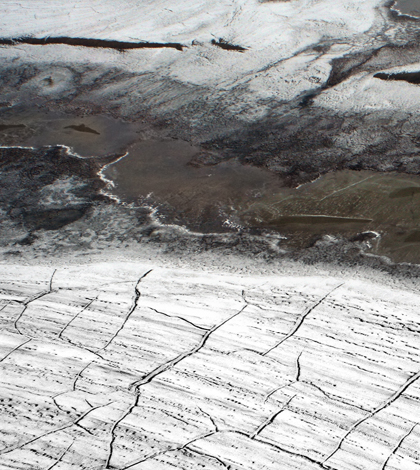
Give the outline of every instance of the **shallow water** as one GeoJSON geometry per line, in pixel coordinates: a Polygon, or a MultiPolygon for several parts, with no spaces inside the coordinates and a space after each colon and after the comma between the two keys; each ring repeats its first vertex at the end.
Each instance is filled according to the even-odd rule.
{"type": "Polygon", "coordinates": [[[408,15],[414,17],[420,17],[420,0],[397,0],[393,6],[393,10],[398,10],[401,14],[408,15]]]}
{"type": "Polygon", "coordinates": [[[187,163],[199,150],[182,141],[145,141],[132,147],[128,156],[108,168],[105,175],[116,183],[112,192],[124,201],[139,203],[145,202],[156,205],[162,222],[174,222],[195,230],[206,232],[237,228],[265,233],[275,231],[285,237],[284,246],[299,249],[313,245],[324,235],[340,236],[353,240],[364,242],[364,248],[375,254],[388,256],[397,261],[420,262],[420,177],[402,174],[347,170],[328,173],[317,180],[294,189],[283,186],[280,178],[269,172],[233,161],[223,163],[213,167],[195,168],[187,163]]]}
{"type": "Polygon", "coordinates": [[[139,138],[137,125],[119,121],[107,116],[89,116],[71,117],[65,114],[48,112],[38,108],[23,109],[18,107],[2,108],[0,115],[0,146],[6,146],[39,147],[49,145],[65,145],[70,147],[78,154],[85,157],[92,156],[102,156],[126,151],[127,146],[139,138]]]}
{"type": "Polygon", "coordinates": [[[276,233],[282,236],[282,247],[297,250],[315,245],[324,236],[336,236],[362,243],[363,249],[375,254],[388,256],[395,261],[420,262],[420,177],[401,174],[352,171],[331,172],[314,181],[294,189],[286,186],[280,177],[270,172],[232,160],[213,166],[198,167],[190,164],[203,150],[180,140],[146,140],[140,125],[121,122],[105,116],[71,117],[63,114],[46,112],[40,109],[4,108],[0,115],[0,146],[25,146],[66,145],[82,156],[99,156],[130,151],[127,156],[107,167],[103,175],[114,183],[113,194],[125,202],[155,207],[161,223],[174,223],[202,233],[243,230],[258,234],[276,233]]]}
{"type": "Polygon", "coordinates": [[[264,193],[275,194],[279,186],[279,179],[273,174],[251,166],[244,166],[234,160],[217,165],[198,168],[188,163],[200,150],[182,141],[168,140],[166,141],[147,141],[136,144],[129,149],[129,155],[115,164],[109,166],[104,175],[115,183],[114,193],[124,201],[140,203],[147,202],[159,204],[159,214],[166,219],[184,225],[191,229],[206,232],[229,230],[231,226],[242,222],[235,216],[243,203],[258,200],[264,193]]]}

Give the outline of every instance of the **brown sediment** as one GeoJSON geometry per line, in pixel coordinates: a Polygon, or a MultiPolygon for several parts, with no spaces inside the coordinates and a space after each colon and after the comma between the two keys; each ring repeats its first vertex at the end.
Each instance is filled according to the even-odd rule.
{"type": "Polygon", "coordinates": [[[420,186],[410,186],[412,187],[403,188],[390,193],[389,197],[393,199],[398,198],[407,197],[411,197],[415,195],[420,193],[420,186]]]}
{"type": "Polygon", "coordinates": [[[420,84],[420,72],[411,72],[389,73],[384,73],[380,72],[375,74],[374,77],[382,80],[389,81],[387,80],[401,81],[405,81],[409,83],[416,84],[420,84]]]}
{"type": "Polygon", "coordinates": [[[420,241],[420,231],[416,231],[412,233],[404,240],[404,242],[409,243],[419,243],[420,241]]]}
{"type": "Polygon", "coordinates": [[[391,10],[397,13],[398,15],[416,19],[420,18],[420,6],[417,0],[397,0],[392,3],[391,10]]]}
{"type": "Polygon", "coordinates": [[[0,127],[0,145],[10,147],[17,146],[37,148],[50,145],[64,145],[72,148],[74,152],[81,156],[87,157],[94,156],[103,156],[114,153],[125,153],[125,149],[134,141],[139,139],[142,123],[130,123],[115,119],[110,116],[98,115],[90,115],[79,117],[62,113],[53,112],[34,106],[16,107],[2,111],[0,127]]]}
{"type": "Polygon", "coordinates": [[[312,182],[295,189],[282,184],[282,178],[265,170],[231,161],[212,166],[196,167],[187,164],[201,150],[178,141],[154,142],[142,142],[131,148],[128,156],[107,168],[105,175],[116,184],[112,192],[123,201],[137,203],[152,202],[158,206],[157,214],[162,217],[163,223],[172,222],[202,233],[222,232],[227,230],[266,231],[276,232],[287,238],[286,245],[293,249],[300,250],[314,245],[326,235],[338,236],[371,249],[376,254],[384,254],[400,261],[420,261],[419,253],[408,246],[408,242],[416,242],[419,235],[410,235],[420,224],[420,212],[418,201],[420,194],[420,176],[376,172],[344,170],[329,173],[312,182]]]}
{"type": "Polygon", "coordinates": [[[273,222],[271,226],[279,227],[289,225],[299,224],[310,225],[336,225],[354,223],[360,224],[369,223],[373,221],[373,219],[363,218],[349,217],[345,217],[322,215],[292,215],[290,216],[285,216],[276,218],[273,222]]]}

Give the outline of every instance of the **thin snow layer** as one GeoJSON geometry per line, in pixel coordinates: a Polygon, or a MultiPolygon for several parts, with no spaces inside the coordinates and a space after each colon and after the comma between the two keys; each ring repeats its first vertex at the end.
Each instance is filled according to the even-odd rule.
{"type": "MultiPolygon", "coordinates": [[[[23,45],[0,48],[0,56],[7,61],[16,59],[24,62],[105,64],[139,74],[150,73],[176,82],[209,88],[214,91],[213,100],[217,101],[219,92],[242,87],[241,99],[230,103],[229,108],[241,121],[252,122],[262,118],[269,110],[270,100],[287,101],[318,88],[327,82],[331,69],[331,61],[342,56],[372,49],[381,45],[381,33],[394,28],[384,13],[385,2],[381,0],[292,0],[286,1],[233,0],[207,1],[186,0],[182,2],[148,0],[119,2],[108,0],[70,0],[58,6],[56,0],[23,0],[19,2],[4,2],[0,7],[0,28],[2,38],[36,37],[41,38],[62,36],[135,42],[178,43],[186,46],[182,52],[175,49],[149,49],[127,51],[122,54],[116,50],[96,50],[64,45],[33,46],[23,45]],[[246,48],[244,53],[226,50],[214,46],[210,43],[221,38],[228,43],[246,48]]],[[[368,110],[399,109],[419,113],[419,93],[417,85],[383,82],[364,72],[337,86],[322,92],[315,100],[315,105],[345,112],[364,112],[368,110]]],[[[68,77],[53,76],[54,82],[60,85],[39,91],[57,96],[69,86],[68,77]]],[[[52,72],[49,68],[46,72],[49,78],[52,72]]]]}
{"type": "MultiPolygon", "coordinates": [[[[344,112],[357,112],[361,113],[366,112],[386,110],[401,110],[408,113],[414,113],[418,114],[420,110],[420,88],[418,85],[405,82],[385,81],[373,77],[373,74],[361,73],[344,82],[326,91],[318,96],[315,101],[316,105],[344,112]]],[[[395,73],[420,70],[420,62],[403,67],[397,67],[390,69],[390,73],[395,73]]]]}
{"type": "Polygon", "coordinates": [[[420,397],[419,312],[420,294],[405,288],[334,276],[245,275],[160,267],[152,264],[111,263],[85,266],[47,267],[1,266],[1,319],[0,364],[3,381],[0,390],[1,429],[0,468],[4,469],[186,469],[332,469],[407,470],[420,468],[420,428],[417,410],[420,397]]]}
{"type": "MultiPolygon", "coordinates": [[[[201,1],[189,0],[180,2],[148,0],[119,2],[108,0],[70,0],[58,6],[56,0],[23,0],[19,2],[4,2],[0,7],[0,28],[2,38],[18,38],[31,36],[41,38],[62,36],[136,42],[177,43],[185,46],[182,52],[175,49],[146,49],[126,51],[122,54],[116,50],[95,50],[82,47],[58,45],[33,46],[23,45],[0,48],[0,56],[7,61],[15,59],[25,62],[105,64],[139,74],[152,73],[156,76],[179,83],[210,88],[213,92],[212,101],[220,99],[218,93],[238,87],[242,89],[240,101],[237,97],[228,107],[241,121],[252,122],[262,118],[269,112],[270,101],[288,101],[327,84],[333,59],[383,46],[383,32],[388,31],[391,37],[396,26],[385,16],[386,3],[382,0],[286,0],[282,1],[240,0],[201,1]],[[230,44],[240,46],[246,49],[243,53],[226,50],[212,45],[212,41],[222,39],[230,44]]],[[[382,82],[369,73],[363,72],[335,87],[323,91],[314,101],[315,105],[345,112],[364,112],[368,110],[399,109],[419,113],[418,86],[407,84],[382,82]]],[[[61,88],[51,87],[41,92],[58,96],[66,87],[68,77],[52,77],[61,88]]],[[[170,94],[168,101],[169,107],[173,98],[170,94]]]]}
{"type": "Polygon", "coordinates": [[[24,0],[17,2],[3,2],[0,26],[3,37],[35,36],[39,37],[52,36],[90,37],[131,41],[170,42],[180,42],[191,43],[192,40],[203,41],[221,37],[248,47],[252,47],[256,41],[258,49],[271,45],[278,47],[308,41],[307,23],[311,23],[310,31],[319,36],[336,35],[338,31],[346,35],[365,32],[372,26],[375,17],[374,8],[382,4],[381,0],[346,0],[339,2],[332,0],[298,0],[261,2],[257,0],[221,0],[217,2],[206,0],[187,0],[180,2],[169,0],[126,0],[122,1],[108,0],[71,0],[59,5],[56,0],[24,0]]]}
{"type": "MultiPolygon", "coordinates": [[[[82,52],[83,60],[106,62],[135,71],[157,71],[170,78],[197,85],[227,88],[259,78],[253,87],[262,92],[277,99],[289,99],[327,79],[330,68],[329,62],[334,57],[363,48],[378,36],[385,22],[378,9],[384,2],[379,0],[320,0],[260,1],[256,0],[186,1],[128,1],[120,2],[104,0],[90,2],[71,0],[57,8],[56,0],[24,1],[0,5],[0,29],[3,38],[65,36],[137,42],[178,43],[187,46],[182,53],[173,49],[126,52],[123,57],[116,51],[111,55],[96,51],[82,52]],[[231,44],[246,48],[245,53],[227,51],[211,45],[211,41],[221,38],[231,44]],[[327,54],[304,51],[320,42],[331,40],[337,44],[327,54]],[[303,57],[289,66],[288,59],[302,53],[303,57]]],[[[35,60],[39,53],[44,61],[53,60],[46,46],[20,47],[19,57],[25,60],[35,60]]],[[[59,53],[61,60],[74,61],[72,47],[54,46],[50,50],[59,53]]],[[[9,58],[15,53],[8,48],[6,53],[9,58]]]]}

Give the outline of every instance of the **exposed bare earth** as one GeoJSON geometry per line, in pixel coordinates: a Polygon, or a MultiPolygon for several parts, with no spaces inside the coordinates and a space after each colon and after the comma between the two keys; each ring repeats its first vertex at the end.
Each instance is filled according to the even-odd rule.
{"type": "Polygon", "coordinates": [[[1,36],[0,41],[0,141],[1,149],[0,215],[0,258],[13,262],[26,257],[75,252],[130,248],[135,252],[139,243],[157,242],[178,250],[233,249],[237,251],[318,261],[381,264],[362,254],[387,256],[394,262],[419,262],[420,225],[417,210],[420,164],[420,110],[418,21],[397,14],[386,0],[259,1],[255,0],[185,1],[138,2],[69,0],[57,10],[55,0],[23,1],[0,5],[1,36]],[[331,193],[302,199],[302,184],[324,177],[318,183],[321,187],[333,174],[345,177],[332,185],[331,193]],[[384,172],[403,183],[401,187],[375,189],[384,172]],[[113,201],[104,197],[105,181],[97,179],[97,172],[114,184],[113,201]],[[171,223],[206,236],[197,236],[166,228],[171,223]],[[104,165],[124,154],[119,163],[104,169],[104,165]],[[381,173],[377,179],[368,177],[365,171],[381,173]],[[114,203],[117,196],[128,205],[114,203]]]}
{"type": "Polygon", "coordinates": [[[331,276],[246,275],[164,268],[159,264],[112,264],[64,267],[1,266],[1,330],[0,365],[2,373],[0,469],[220,469],[331,469],[408,470],[420,468],[420,431],[418,411],[420,388],[418,293],[396,285],[384,287],[371,282],[331,276]]]}

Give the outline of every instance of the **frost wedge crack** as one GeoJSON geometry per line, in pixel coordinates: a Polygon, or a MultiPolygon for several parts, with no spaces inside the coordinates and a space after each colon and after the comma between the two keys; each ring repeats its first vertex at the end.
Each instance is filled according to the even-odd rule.
{"type": "Polygon", "coordinates": [[[327,457],[324,461],[324,463],[331,459],[341,448],[342,445],[348,436],[361,424],[372,417],[376,414],[392,404],[394,402],[415,382],[420,378],[420,370],[404,383],[390,398],[373,410],[367,415],[357,421],[350,427],[346,433],[340,440],[336,446],[333,450],[327,457]]]}
{"type": "Polygon", "coordinates": [[[80,424],[78,423],[77,422],[76,426],[81,429],[85,432],[89,434],[90,435],[94,436],[94,434],[89,430],[80,424]]]}
{"type": "Polygon", "coordinates": [[[189,324],[195,328],[205,331],[209,330],[208,329],[200,326],[180,316],[167,314],[167,313],[159,311],[156,309],[151,307],[147,307],[156,313],[170,318],[176,318],[180,320],[189,324]]]}
{"type": "Polygon", "coordinates": [[[298,382],[300,379],[301,371],[301,367],[300,360],[303,353],[303,351],[297,356],[296,363],[296,371],[295,382],[298,382]]]}
{"type": "MultiPolygon", "coordinates": [[[[150,382],[158,376],[162,374],[188,357],[196,353],[203,348],[212,334],[228,322],[242,313],[247,308],[248,304],[246,303],[239,311],[229,317],[205,332],[197,346],[190,350],[180,354],[175,358],[159,366],[145,376],[141,379],[131,384],[129,388],[134,389],[135,393],[134,401],[130,406],[113,425],[110,432],[111,438],[109,446],[109,450],[104,469],[112,468],[110,465],[113,453],[113,448],[116,436],[115,435],[115,431],[123,420],[130,415],[134,408],[138,406],[140,397],[140,390],[142,386],[150,382]]],[[[129,468],[140,462],[137,462],[125,468],[129,468]]],[[[242,290],[242,298],[246,294],[242,290]]],[[[216,433],[218,431],[214,431],[208,435],[216,433]]],[[[184,446],[173,450],[178,450],[184,446]]]]}
{"type": "MultiPolygon", "coordinates": [[[[200,440],[205,439],[214,435],[217,434],[217,431],[211,431],[192,439],[186,443],[171,447],[165,450],[160,451],[149,454],[142,458],[132,462],[125,466],[118,469],[121,470],[127,470],[137,465],[165,454],[171,452],[179,451],[189,447],[188,446],[200,440]]],[[[117,468],[115,467],[104,467],[107,468],[117,468]]]]}
{"type": "Polygon", "coordinates": [[[309,462],[319,467],[320,468],[327,470],[336,470],[331,467],[318,461],[317,460],[303,454],[301,454],[297,452],[295,452],[283,447],[283,446],[266,441],[263,439],[256,437],[255,440],[260,443],[268,446],[290,455],[292,455],[301,458],[307,462],[309,462]]]}
{"type": "Polygon", "coordinates": [[[272,396],[280,390],[290,386],[300,381],[301,370],[300,359],[303,353],[303,350],[298,356],[296,360],[296,369],[295,376],[294,380],[286,384],[284,384],[280,386],[269,391],[265,396],[263,402],[266,403],[271,396],[272,396]]]}
{"type": "Polygon", "coordinates": [[[159,366],[141,379],[137,381],[132,383],[130,387],[135,389],[136,392],[138,392],[139,388],[144,385],[150,382],[157,376],[163,373],[169,369],[176,365],[188,357],[196,353],[202,349],[212,334],[219,329],[224,325],[234,318],[242,313],[247,307],[245,304],[241,309],[241,310],[232,315],[228,318],[224,320],[220,323],[214,326],[205,333],[202,337],[200,341],[197,346],[186,352],[182,353],[175,358],[159,366]]]}
{"type": "Polygon", "coordinates": [[[272,396],[280,390],[289,386],[293,383],[291,382],[292,383],[288,383],[276,388],[269,391],[265,396],[263,402],[266,403],[271,396],[272,396]]]}
{"type": "Polygon", "coordinates": [[[24,335],[21,331],[18,326],[18,322],[20,321],[29,305],[33,302],[51,293],[52,293],[53,288],[52,290],[53,280],[55,275],[57,271],[57,269],[55,269],[50,279],[48,291],[44,291],[39,293],[27,300],[22,302],[18,302],[23,304],[23,308],[21,312],[14,322],[14,327],[19,334],[24,335]]]}
{"type": "Polygon", "coordinates": [[[200,451],[193,449],[192,450],[189,446],[185,446],[184,449],[189,449],[187,450],[198,455],[206,457],[217,461],[222,467],[228,469],[226,470],[230,470],[232,468],[231,465],[228,464],[222,460],[220,458],[208,453],[204,452],[200,450],[200,451]]]}
{"type": "Polygon", "coordinates": [[[420,423],[415,423],[400,439],[396,445],[393,449],[391,453],[388,457],[384,462],[380,470],[386,470],[386,468],[389,462],[393,455],[395,455],[403,443],[405,439],[406,439],[411,435],[414,430],[419,424],[420,423]]]}
{"type": "Polygon", "coordinates": [[[219,429],[217,424],[212,416],[201,408],[199,406],[198,408],[201,413],[208,417],[211,422],[213,426],[215,431],[218,432],[219,432],[219,429]]]}
{"type": "Polygon", "coordinates": [[[77,425],[87,416],[92,412],[96,410],[110,405],[112,402],[103,405],[99,405],[91,408],[79,416],[76,420],[71,422],[38,436],[31,439],[23,443],[0,450],[0,455],[6,454],[18,449],[21,449],[26,446],[43,438],[69,428],[73,426],[77,425]]]}
{"type": "Polygon", "coordinates": [[[282,408],[271,415],[265,422],[260,425],[256,431],[249,436],[251,439],[255,439],[266,427],[273,423],[276,418],[284,411],[286,410],[291,402],[295,397],[297,395],[295,395],[289,399],[283,406],[282,408]]]}
{"type": "Polygon", "coordinates": [[[318,385],[308,380],[301,380],[301,383],[307,384],[309,386],[313,387],[314,389],[319,391],[322,395],[328,399],[347,406],[359,409],[365,412],[366,412],[370,411],[364,407],[358,406],[345,400],[344,399],[332,394],[326,392],[318,385]]]}
{"type": "Polygon", "coordinates": [[[70,449],[73,445],[73,441],[60,455],[58,459],[49,467],[45,470],[52,470],[59,464],[70,449]]]}
{"type": "Polygon", "coordinates": [[[0,363],[3,362],[10,356],[15,352],[25,345],[31,341],[32,341],[32,339],[28,339],[13,349],[0,360],[0,363]]]}
{"type": "Polygon", "coordinates": [[[181,451],[187,449],[193,452],[215,458],[218,461],[227,468],[231,468],[231,466],[222,461],[217,457],[205,453],[191,448],[190,446],[195,443],[221,433],[226,434],[236,434],[248,439],[253,440],[259,443],[278,450],[287,454],[301,458],[306,461],[316,465],[320,468],[327,470],[331,470],[331,467],[323,464],[303,454],[291,451],[279,445],[265,441],[257,436],[252,438],[241,430],[231,429],[229,430],[216,432],[215,430],[201,435],[191,440],[184,444],[173,446],[163,450],[151,453],[143,457],[131,462],[127,465],[123,467],[106,467],[106,468],[122,470],[127,470],[147,461],[155,459],[155,458],[171,452],[181,451]]]}
{"type": "Polygon", "coordinates": [[[94,302],[98,299],[98,295],[97,297],[89,301],[82,310],[81,310],[72,318],[70,320],[66,325],[62,328],[57,337],[60,339],[61,339],[63,334],[68,327],[86,310],[91,306],[93,302],[94,302]]]}
{"type": "Polygon", "coordinates": [[[75,377],[72,387],[72,391],[76,391],[77,383],[82,376],[84,371],[92,365],[94,361],[91,361],[83,367],[84,368],[80,370],[75,377]]]}
{"type": "Polygon", "coordinates": [[[135,292],[133,300],[132,305],[122,324],[116,332],[106,344],[104,347],[100,348],[97,352],[104,350],[111,344],[124,328],[126,324],[137,307],[141,294],[138,287],[142,280],[148,276],[153,270],[151,269],[140,277],[136,284],[135,288],[135,292]]]}
{"type": "Polygon", "coordinates": [[[316,308],[321,304],[335,291],[345,284],[342,283],[336,286],[326,294],[319,300],[313,305],[309,308],[299,317],[291,331],[283,338],[272,347],[267,350],[260,355],[265,356],[267,355],[295,334],[299,329],[308,315],[316,308]]]}
{"type": "Polygon", "coordinates": [[[114,468],[110,465],[113,455],[114,447],[116,436],[115,434],[116,430],[120,424],[126,417],[130,415],[133,410],[138,404],[139,399],[140,395],[138,394],[134,397],[134,401],[132,404],[113,424],[110,431],[110,440],[108,450],[109,448],[104,468],[106,470],[110,468],[114,468]]]}

